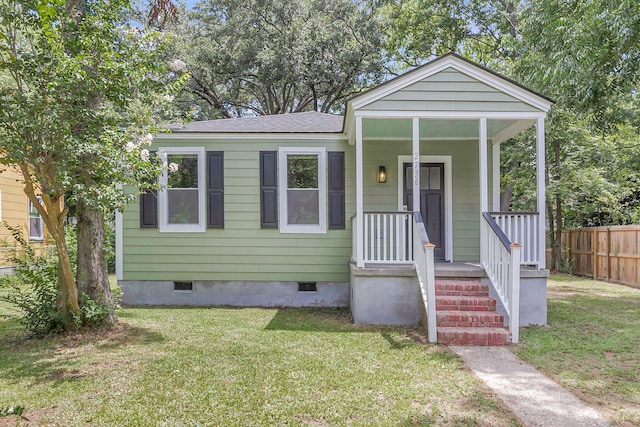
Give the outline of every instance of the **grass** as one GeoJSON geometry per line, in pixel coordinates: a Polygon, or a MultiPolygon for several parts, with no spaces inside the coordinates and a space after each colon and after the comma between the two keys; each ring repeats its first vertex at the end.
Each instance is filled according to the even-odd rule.
{"type": "MultiPolygon", "coordinates": [[[[330,309],[174,308],[127,308],[119,312],[121,322],[111,331],[99,330],[38,340],[20,338],[14,328],[4,328],[0,319],[0,408],[15,405],[24,405],[26,416],[36,424],[75,426],[89,424],[102,425],[388,425],[495,426],[518,425],[518,421],[481,382],[466,369],[460,359],[443,347],[425,344],[425,333],[419,328],[366,327],[351,325],[349,310],[330,309]]],[[[13,426],[14,419],[0,418],[0,425],[5,421],[13,426]]]]}
{"type": "Polygon", "coordinates": [[[548,326],[523,328],[521,332],[521,345],[513,348],[516,354],[538,368],[607,416],[614,425],[627,426],[640,426],[640,289],[569,276],[552,276],[548,283],[548,326]]]}

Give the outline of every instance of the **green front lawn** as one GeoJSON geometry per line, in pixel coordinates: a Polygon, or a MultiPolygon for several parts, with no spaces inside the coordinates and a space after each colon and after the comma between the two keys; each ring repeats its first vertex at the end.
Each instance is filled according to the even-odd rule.
{"type": "Polygon", "coordinates": [[[513,348],[516,354],[550,376],[608,417],[615,425],[640,426],[640,289],[568,276],[552,276],[548,283],[548,326],[523,328],[521,332],[521,345],[513,348]]]}
{"type": "Polygon", "coordinates": [[[114,330],[35,340],[16,339],[13,332],[0,332],[0,408],[19,404],[26,408],[25,415],[37,424],[70,425],[387,425],[503,426],[518,425],[517,420],[478,379],[465,369],[460,359],[443,347],[424,344],[426,336],[421,329],[360,327],[351,324],[348,310],[310,309],[156,308],[128,308],[120,311],[121,322],[114,330]]]}

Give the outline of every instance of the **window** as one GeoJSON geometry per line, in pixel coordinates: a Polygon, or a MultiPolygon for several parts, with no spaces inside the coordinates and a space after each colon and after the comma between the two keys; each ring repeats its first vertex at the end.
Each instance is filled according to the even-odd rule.
{"type": "Polygon", "coordinates": [[[326,189],[325,148],[280,148],[279,153],[279,168],[280,226],[280,231],[287,233],[326,233],[326,189]]]}
{"type": "Polygon", "coordinates": [[[204,150],[203,146],[194,148],[163,148],[159,152],[168,165],[177,164],[177,170],[171,171],[172,167],[164,170],[160,180],[162,188],[158,195],[160,208],[159,217],[159,232],[205,232],[205,185],[204,150]]]}
{"type": "MultiPolygon", "coordinates": [[[[44,240],[44,227],[42,218],[35,205],[32,204],[31,200],[28,200],[29,222],[29,239],[33,241],[40,241],[44,240]]],[[[40,196],[36,196],[38,200],[41,204],[41,200],[40,196]]]]}

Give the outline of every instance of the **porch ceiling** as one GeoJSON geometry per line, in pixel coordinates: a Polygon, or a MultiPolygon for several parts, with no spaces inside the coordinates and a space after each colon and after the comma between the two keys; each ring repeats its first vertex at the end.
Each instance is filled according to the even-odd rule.
{"type": "MultiPolygon", "coordinates": [[[[425,140],[479,140],[479,123],[477,119],[422,119],[420,121],[420,139],[425,140]]],[[[368,118],[363,121],[363,140],[380,140],[384,141],[395,140],[403,140],[412,141],[412,118],[368,118]]],[[[506,120],[491,119],[487,120],[489,142],[500,143],[534,125],[536,121],[529,119],[510,119],[506,120]]]]}

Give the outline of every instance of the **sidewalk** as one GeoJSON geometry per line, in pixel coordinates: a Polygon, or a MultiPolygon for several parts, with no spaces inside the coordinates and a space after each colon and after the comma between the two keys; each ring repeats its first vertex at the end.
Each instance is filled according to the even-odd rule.
{"type": "Polygon", "coordinates": [[[448,346],[451,350],[458,354],[472,371],[489,386],[526,426],[599,427],[609,426],[608,422],[594,409],[581,402],[577,398],[531,366],[519,359],[505,347],[476,347],[448,346]]]}

